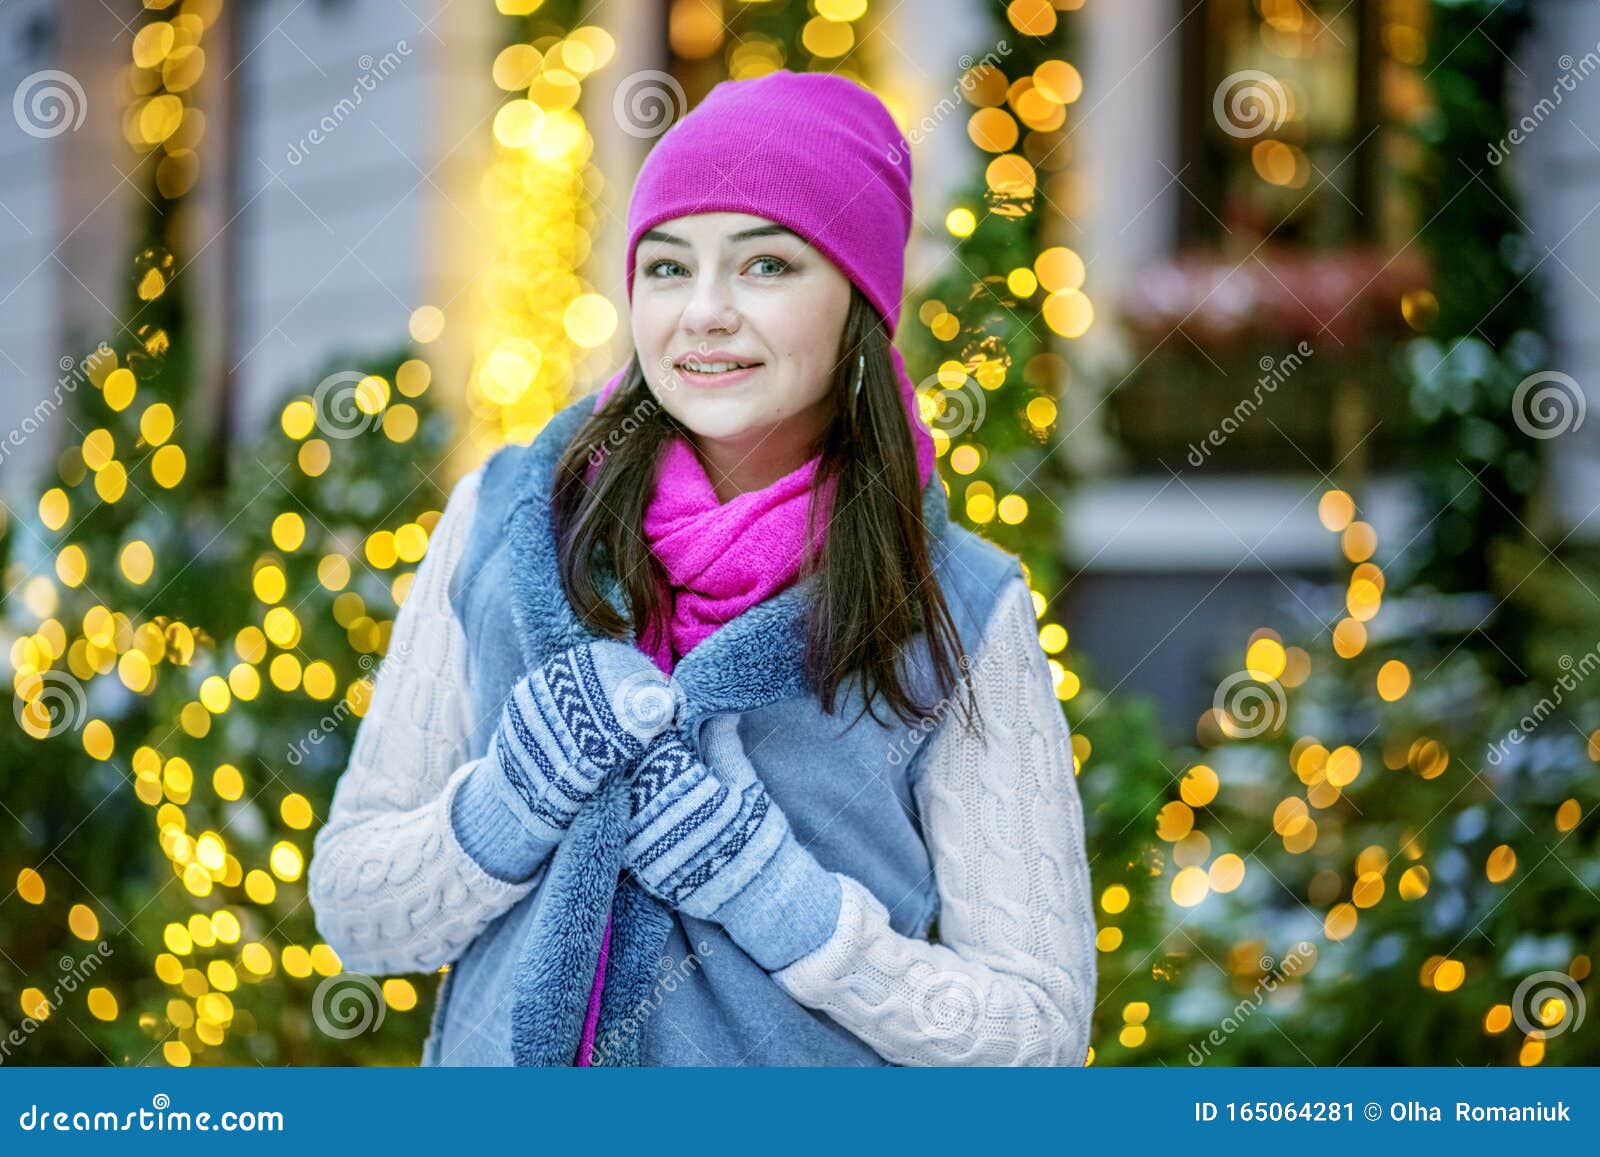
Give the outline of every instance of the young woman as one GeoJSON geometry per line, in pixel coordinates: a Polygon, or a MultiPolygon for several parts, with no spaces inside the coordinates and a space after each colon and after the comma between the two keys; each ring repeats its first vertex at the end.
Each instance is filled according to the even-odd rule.
{"type": "Polygon", "coordinates": [[[908,147],[878,99],[843,77],[783,72],[718,86],[651,151],[630,200],[627,268],[635,358],[599,394],[563,408],[530,445],[506,446],[455,487],[403,608],[308,872],[319,930],[350,969],[381,973],[448,969],[424,1055],[424,1064],[1082,1065],[1096,982],[1090,888],[1069,737],[1037,638],[1035,606],[1017,559],[949,521],[946,495],[894,335],[911,217],[908,147]]]}

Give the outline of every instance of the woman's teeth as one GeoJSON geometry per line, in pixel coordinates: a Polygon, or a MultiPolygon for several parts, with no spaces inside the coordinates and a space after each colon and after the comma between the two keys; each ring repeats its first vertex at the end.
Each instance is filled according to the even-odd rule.
{"type": "Polygon", "coordinates": [[[741,363],[727,362],[703,363],[685,362],[682,368],[691,372],[700,373],[721,373],[744,368],[751,368],[755,363],[741,363]]]}

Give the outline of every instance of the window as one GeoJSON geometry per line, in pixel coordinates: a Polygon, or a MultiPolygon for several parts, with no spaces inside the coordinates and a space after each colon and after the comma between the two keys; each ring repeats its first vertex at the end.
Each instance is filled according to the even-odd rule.
{"type": "Polygon", "coordinates": [[[1110,397],[1114,431],[1136,470],[1155,467],[1298,471],[1382,451],[1404,428],[1404,400],[1388,382],[1388,354],[1404,326],[1401,302],[1426,285],[1426,274],[1409,243],[1417,216],[1405,172],[1415,164],[1411,123],[1427,105],[1418,68],[1424,52],[1425,0],[1189,0],[1182,29],[1177,231],[1179,253],[1136,273],[1120,312],[1135,340],[1138,365],[1110,397]]]}

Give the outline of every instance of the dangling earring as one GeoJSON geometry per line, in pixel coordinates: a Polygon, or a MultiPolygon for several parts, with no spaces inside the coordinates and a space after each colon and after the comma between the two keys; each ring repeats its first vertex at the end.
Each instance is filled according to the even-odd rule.
{"type": "Polygon", "coordinates": [[[852,407],[856,406],[860,396],[864,380],[864,353],[858,356],[858,369],[852,395],[852,407]]]}

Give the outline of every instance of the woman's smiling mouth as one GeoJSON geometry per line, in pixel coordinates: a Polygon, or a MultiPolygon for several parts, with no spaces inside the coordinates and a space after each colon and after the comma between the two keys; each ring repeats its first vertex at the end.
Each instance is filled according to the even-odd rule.
{"type": "Polygon", "coordinates": [[[680,359],[674,363],[674,367],[687,384],[702,386],[731,384],[746,379],[762,366],[762,362],[721,355],[695,355],[680,359]]]}

